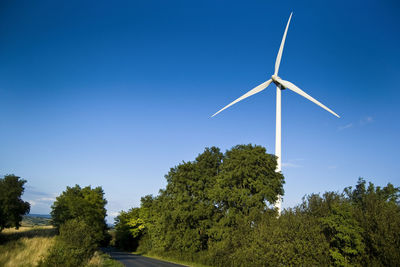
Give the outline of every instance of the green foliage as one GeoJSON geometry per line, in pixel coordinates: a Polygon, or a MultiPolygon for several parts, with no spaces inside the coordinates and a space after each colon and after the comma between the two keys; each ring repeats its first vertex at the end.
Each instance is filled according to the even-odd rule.
{"type": "Polygon", "coordinates": [[[218,187],[213,191],[213,196],[222,210],[227,211],[230,209],[235,209],[242,215],[249,216],[253,213],[258,213],[259,210],[265,210],[265,200],[272,204],[277,200],[277,195],[283,195],[283,187],[284,179],[282,174],[275,172],[276,166],[276,156],[266,153],[266,149],[260,146],[244,145],[238,145],[227,151],[224,156],[220,168],[216,186],[218,187]]]}
{"type": "Polygon", "coordinates": [[[253,223],[261,218],[263,213],[267,213],[271,216],[276,216],[273,210],[269,208],[267,202],[272,203],[276,200],[277,194],[283,194],[283,175],[275,172],[276,164],[275,156],[267,154],[264,147],[248,145],[242,145],[235,147],[223,154],[215,147],[205,149],[203,153],[198,155],[194,161],[182,163],[170,170],[166,177],[168,183],[165,189],[155,198],[148,196],[142,199],[141,207],[120,214],[116,220],[117,243],[122,247],[128,247],[127,244],[131,244],[131,249],[138,246],[138,250],[145,252],[155,251],[159,254],[171,256],[178,255],[182,258],[186,255],[196,255],[197,259],[206,263],[210,263],[210,257],[224,261],[224,257],[216,256],[222,254],[232,254],[241,247],[243,233],[250,233],[253,223]]]}
{"type": "Polygon", "coordinates": [[[348,202],[341,203],[343,204],[333,206],[329,215],[320,219],[323,231],[329,241],[330,245],[329,251],[332,258],[333,263],[338,266],[352,266],[359,262],[358,257],[363,254],[365,246],[362,239],[362,229],[358,224],[352,213],[352,208],[348,202]]]}
{"type": "Polygon", "coordinates": [[[89,186],[82,188],[78,185],[73,186],[75,187],[69,187],[59,196],[56,199],[52,206],[51,217],[52,215],[52,224],[58,228],[67,221],[74,219],[78,219],[84,222],[88,225],[90,225],[95,232],[95,238],[98,243],[106,243],[109,237],[107,233],[107,226],[105,221],[106,213],[105,205],[108,203],[104,197],[104,193],[101,187],[97,187],[93,189],[89,186]]]}
{"type": "Polygon", "coordinates": [[[241,237],[246,240],[242,250],[237,251],[234,258],[235,265],[248,266],[328,266],[330,262],[328,251],[330,246],[322,232],[321,225],[317,219],[302,212],[298,209],[286,210],[278,219],[274,216],[264,216],[261,222],[255,226],[249,235],[241,237]]]}
{"type": "Polygon", "coordinates": [[[126,250],[136,250],[139,240],[146,231],[146,225],[143,218],[140,218],[140,208],[132,208],[127,212],[121,211],[119,215],[115,218],[116,224],[115,222],[116,228],[115,226],[116,236],[116,246],[117,246],[126,250]]]}
{"type": "Polygon", "coordinates": [[[365,180],[360,178],[354,190],[350,187],[346,188],[345,192],[348,198],[354,206],[354,218],[358,221],[360,226],[363,230],[362,235],[366,247],[361,261],[362,265],[379,266],[398,266],[400,261],[400,209],[399,205],[400,195],[400,189],[395,187],[390,183],[386,186],[382,188],[378,186],[376,187],[370,182],[367,188],[365,180]]]}
{"type": "Polygon", "coordinates": [[[145,211],[144,218],[148,223],[148,231],[146,245],[143,250],[151,249],[164,252],[171,251],[187,252],[194,253],[206,249],[208,245],[209,234],[208,232],[213,223],[212,219],[215,215],[217,209],[211,195],[210,191],[214,188],[221,161],[223,155],[218,148],[213,147],[207,149],[192,162],[184,162],[173,168],[169,172],[165,177],[168,183],[165,190],[160,190],[160,195],[154,199],[142,199],[142,207],[145,211]]]}
{"type": "Polygon", "coordinates": [[[129,220],[127,224],[130,228],[129,230],[133,238],[137,238],[138,237],[144,232],[146,228],[144,220],[140,218],[134,218],[130,220],[129,220]]]}
{"type": "Polygon", "coordinates": [[[390,184],[382,188],[376,187],[371,183],[367,186],[365,180],[360,178],[355,188],[349,187],[344,189],[344,193],[340,194],[328,192],[321,197],[315,194],[308,197],[301,206],[301,210],[306,213],[319,219],[324,233],[330,244],[330,254],[332,258],[332,264],[340,266],[358,265],[367,266],[397,266],[400,261],[400,224],[399,189],[390,184]]]}
{"type": "Polygon", "coordinates": [[[14,175],[6,175],[0,179],[0,232],[5,228],[15,227],[17,229],[21,226],[22,216],[23,215],[28,213],[30,209],[30,204],[22,200],[21,197],[24,191],[24,185],[26,181],[14,175]]]}
{"type": "Polygon", "coordinates": [[[390,184],[382,188],[360,179],[355,188],[345,188],[343,193],[327,192],[322,195],[312,194],[303,198],[303,202],[295,208],[286,210],[277,219],[277,213],[271,206],[276,200],[277,195],[283,195],[283,187],[284,179],[281,173],[276,173],[276,156],[267,154],[264,147],[248,145],[238,145],[222,154],[218,148],[207,148],[194,161],[184,162],[170,169],[166,176],[167,186],[155,197],[147,196],[142,199],[140,208],[136,208],[120,213],[116,220],[116,241],[121,247],[163,257],[216,266],[398,266],[400,261],[400,190],[390,184]]]}
{"type": "Polygon", "coordinates": [[[70,219],[60,226],[59,232],[60,232],[55,244],[51,249],[49,254],[44,260],[40,262],[39,266],[43,267],[52,266],[60,266],[71,267],[84,266],[93,254],[97,247],[97,234],[93,228],[84,221],[77,219],[70,219]]]}
{"type": "Polygon", "coordinates": [[[258,222],[267,212],[268,216],[274,216],[268,208],[267,201],[272,205],[277,199],[277,195],[283,195],[283,187],[284,179],[282,174],[275,172],[276,166],[276,156],[267,154],[265,148],[260,146],[244,145],[238,145],[227,151],[225,154],[217,176],[217,180],[216,184],[211,191],[211,196],[217,208],[216,216],[214,218],[214,225],[210,230],[212,249],[216,254],[221,253],[221,254],[232,253],[242,246],[242,236],[246,236],[251,229],[251,226],[258,222]]]}

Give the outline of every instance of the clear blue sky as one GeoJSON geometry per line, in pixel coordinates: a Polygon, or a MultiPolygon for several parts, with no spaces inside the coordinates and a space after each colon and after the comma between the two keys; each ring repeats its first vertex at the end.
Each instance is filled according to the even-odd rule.
{"type": "Polygon", "coordinates": [[[210,115],[255,86],[268,79],[273,71],[276,56],[290,11],[294,12],[286,43],[279,75],[291,81],[342,116],[340,120],[314,104],[290,91],[283,91],[283,173],[286,179],[283,207],[290,207],[299,203],[305,194],[330,190],[342,190],[345,186],[354,185],[360,175],[380,186],[390,182],[400,187],[399,149],[400,117],[399,101],[400,95],[400,5],[397,1],[196,1],[22,1],[2,1],[0,7],[0,175],[13,173],[28,180],[24,198],[32,203],[31,213],[49,213],[52,200],[68,186],[82,185],[102,186],[106,194],[109,215],[138,205],[142,195],[155,194],[166,185],[164,177],[169,169],[182,161],[192,160],[208,146],[218,146],[224,151],[237,144],[253,143],[265,146],[270,153],[274,153],[275,131],[275,91],[274,86],[230,108],[211,120],[210,115]]]}

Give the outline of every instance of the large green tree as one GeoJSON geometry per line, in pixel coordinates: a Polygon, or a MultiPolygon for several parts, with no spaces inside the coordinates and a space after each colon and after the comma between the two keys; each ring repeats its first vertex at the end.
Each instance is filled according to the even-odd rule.
{"type": "Polygon", "coordinates": [[[214,216],[216,211],[215,202],[211,197],[211,191],[215,185],[217,176],[223,155],[217,147],[205,148],[203,153],[199,154],[193,162],[184,162],[173,168],[169,172],[165,177],[168,183],[165,190],[160,190],[160,194],[153,203],[153,208],[157,211],[153,221],[153,234],[152,236],[154,247],[158,249],[167,251],[196,252],[206,249],[208,245],[209,230],[212,226],[214,216]]]}
{"type": "Polygon", "coordinates": [[[212,251],[216,253],[215,258],[220,254],[232,253],[241,247],[243,240],[242,236],[248,235],[251,230],[253,225],[259,221],[263,215],[272,216],[270,205],[276,201],[278,195],[283,195],[283,188],[284,178],[282,174],[275,172],[277,162],[275,156],[267,153],[265,148],[255,145],[238,145],[225,152],[217,177],[216,184],[211,192],[217,211],[214,224],[210,232],[211,237],[212,251]]]}
{"type": "Polygon", "coordinates": [[[242,248],[243,237],[252,231],[255,224],[264,216],[277,217],[271,204],[275,202],[278,194],[283,195],[283,177],[281,173],[276,173],[276,157],[266,153],[266,149],[260,146],[248,145],[239,145],[223,153],[216,147],[207,148],[192,161],[182,163],[171,169],[165,177],[167,181],[167,185],[157,197],[146,196],[143,200],[140,208],[121,213],[116,220],[117,238],[121,244],[129,239],[139,245],[139,250],[144,249],[172,255],[187,255],[189,260],[195,257],[206,263],[216,264],[226,262],[225,254],[230,255],[242,248]],[[140,241],[135,238],[139,232],[142,236],[140,241]]]}
{"type": "Polygon", "coordinates": [[[5,228],[14,227],[19,228],[20,224],[22,220],[22,216],[30,211],[30,204],[22,200],[21,197],[24,191],[24,185],[26,181],[17,176],[13,175],[5,175],[4,178],[0,178],[0,231],[5,228]]]}
{"type": "Polygon", "coordinates": [[[89,186],[81,188],[78,184],[73,187],[69,187],[59,196],[56,199],[52,206],[51,216],[53,225],[59,228],[64,223],[72,219],[78,219],[84,222],[95,230],[96,234],[96,240],[99,242],[103,241],[107,236],[107,226],[105,221],[106,213],[105,205],[108,203],[104,197],[104,193],[101,187],[92,188],[89,186]]]}

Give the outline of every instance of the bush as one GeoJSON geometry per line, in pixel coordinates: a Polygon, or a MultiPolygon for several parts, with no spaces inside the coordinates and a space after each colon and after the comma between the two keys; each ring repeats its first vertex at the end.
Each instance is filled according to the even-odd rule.
{"type": "Polygon", "coordinates": [[[50,251],[49,255],[45,259],[40,262],[39,266],[45,267],[49,266],[58,266],[73,267],[82,266],[91,258],[97,247],[96,232],[88,225],[83,221],[76,219],[72,219],[60,226],[60,233],[56,240],[55,244],[50,251]]]}

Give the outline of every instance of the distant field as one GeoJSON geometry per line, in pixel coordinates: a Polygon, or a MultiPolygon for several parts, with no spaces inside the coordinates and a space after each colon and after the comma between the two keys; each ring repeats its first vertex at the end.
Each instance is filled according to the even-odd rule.
{"type": "Polygon", "coordinates": [[[35,266],[41,258],[46,255],[49,249],[55,241],[55,236],[56,232],[54,228],[50,226],[38,226],[34,227],[22,227],[18,230],[12,229],[5,229],[0,234],[0,266],[8,267],[31,266],[35,266]]]}
{"type": "Polygon", "coordinates": [[[49,226],[51,222],[51,218],[50,215],[31,214],[23,216],[22,225],[23,226],[29,227],[32,226],[49,226]]]}

